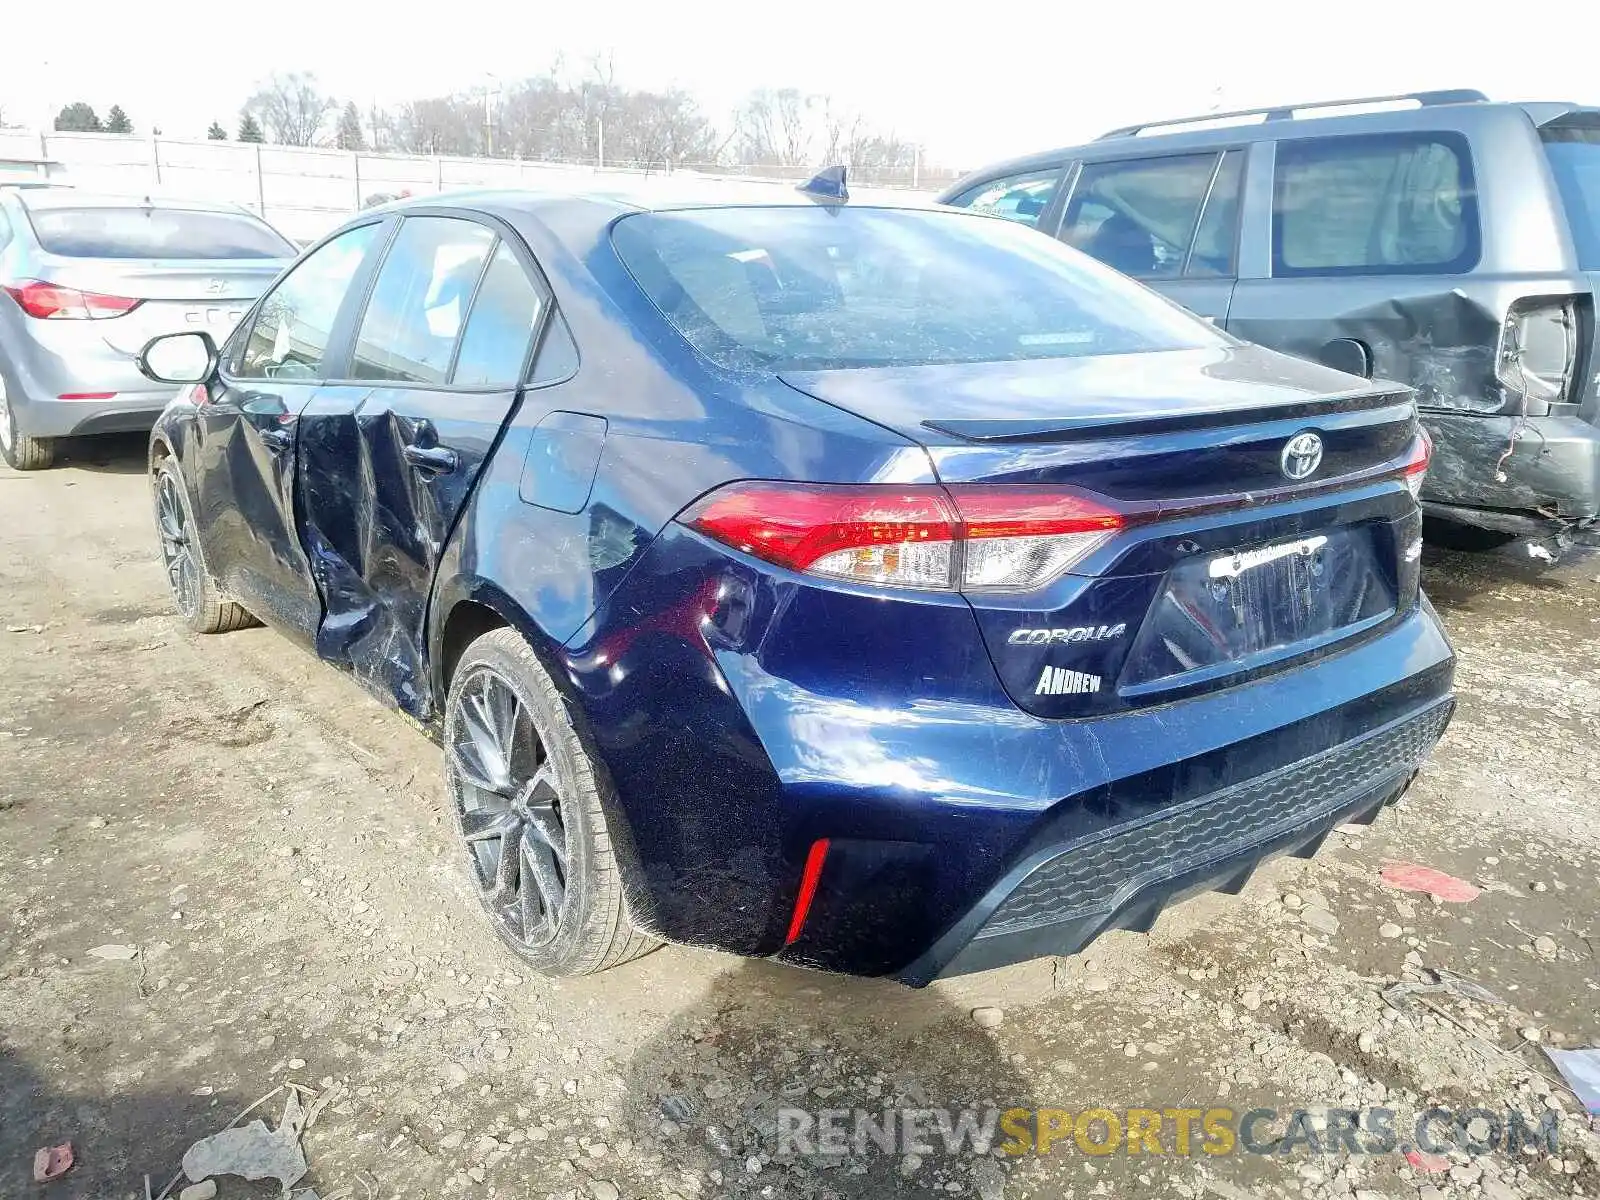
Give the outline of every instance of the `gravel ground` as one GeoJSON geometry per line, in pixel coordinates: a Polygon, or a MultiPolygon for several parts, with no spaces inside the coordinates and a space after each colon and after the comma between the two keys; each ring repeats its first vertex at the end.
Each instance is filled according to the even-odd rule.
{"type": "MultiPolygon", "coordinates": [[[[1535,1044],[1600,1044],[1600,916],[1594,899],[1600,852],[1600,558],[1575,555],[1552,567],[1519,553],[1427,556],[1426,585],[1459,644],[1461,707],[1451,732],[1407,799],[1369,828],[1336,832],[1316,860],[1269,864],[1239,897],[1206,896],[1171,910],[1151,935],[1113,934],[1076,959],[1044,960],[913,991],[670,947],[602,977],[556,984],[527,977],[483,925],[458,863],[434,748],[415,727],[265,629],[195,639],[172,619],[155,555],[139,441],[103,442],[51,473],[0,475],[0,1197],[142,1197],[172,1177],[186,1147],[286,1080],[328,1097],[303,1142],[319,1196],[667,1197],[1092,1196],[1413,1198],[1600,1195],[1600,1141],[1535,1044]],[[911,1106],[1299,1109],[1385,1105],[1402,1131],[1429,1105],[1558,1114],[1558,1150],[1424,1160],[1295,1146],[1264,1154],[1083,1154],[1068,1136],[1047,1155],[885,1154],[774,1158],[776,1109],[911,1106]],[[1482,894],[1463,904],[1382,888],[1378,870],[1390,860],[1418,861],[1475,882],[1482,894]],[[1501,1002],[1440,993],[1386,1006],[1383,988],[1439,967],[1479,982],[1501,1002]],[[43,1190],[28,1180],[35,1148],[71,1139],[78,1165],[43,1190]],[[136,958],[95,957],[103,946],[135,947],[136,958]]],[[[277,1185],[225,1179],[221,1197],[275,1195],[277,1185]]]]}

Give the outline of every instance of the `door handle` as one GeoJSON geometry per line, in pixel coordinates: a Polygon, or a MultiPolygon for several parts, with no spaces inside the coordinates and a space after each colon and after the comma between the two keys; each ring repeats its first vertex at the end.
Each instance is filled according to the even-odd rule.
{"type": "Polygon", "coordinates": [[[278,428],[263,428],[259,432],[260,439],[267,448],[274,453],[280,454],[292,448],[294,444],[294,435],[290,430],[278,428]]]}
{"type": "Polygon", "coordinates": [[[412,467],[425,475],[436,475],[454,472],[459,466],[459,456],[456,451],[447,447],[408,444],[403,447],[403,456],[412,467]]]}

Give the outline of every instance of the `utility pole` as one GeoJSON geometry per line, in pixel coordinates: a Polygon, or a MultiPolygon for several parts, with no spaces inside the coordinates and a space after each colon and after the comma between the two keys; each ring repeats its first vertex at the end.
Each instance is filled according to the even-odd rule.
{"type": "Polygon", "coordinates": [[[604,120],[603,115],[597,116],[597,168],[604,168],[604,120]]]}
{"type": "Polygon", "coordinates": [[[493,121],[491,97],[499,94],[498,77],[491,73],[485,73],[486,79],[494,81],[497,86],[492,90],[487,82],[484,86],[483,94],[484,110],[484,122],[486,142],[486,156],[493,157],[494,153],[493,130],[493,121]]]}

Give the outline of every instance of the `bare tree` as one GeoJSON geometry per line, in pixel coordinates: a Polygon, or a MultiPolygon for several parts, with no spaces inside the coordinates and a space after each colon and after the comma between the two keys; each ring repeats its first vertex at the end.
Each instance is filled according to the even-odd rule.
{"type": "Polygon", "coordinates": [[[319,90],[315,75],[299,72],[274,74],[261,84],[243,108],[260,121],[273,141],[291,146],[308,146],[316,144],[328,116],[336,104],[335,99],[319,90]]]}
{"type": "MultiPolygon", "coordinates": [[[[610,58],[597,56],[575,71],[567,71],[558,57],[545,73],[502,84],[494,117],[494,154],[528,159],[573,162],[595,162],[603,130],[605,163],[668,170],[730,161],[754,168],[782,168],[792,172],[843,162],[869,178],[911,183],[919,153],[913,144],[875,128],[863,114],[828,97],[788,88],[753,92],[720,134],[687,90],[639,91],[617,83],[610,58]]],[[[480,155],[489,151],[481,90],[416,99],[386,112],[371,113],[372,143],[417,153],[480,155]]],[[[341,138],[351,118],[347,111],[339,124],[341,138]]]]}
{"type": "Polygon", "coordinates": [[[830,97],[823,97],[819,102],[822,152],[821,165],[834,165],[845,163],[854,166],[851,157],[851,149],[866,136],[866,124],[862,115],[839,104],[830,97]]]}
{"type": "Polygon", "coordinates": [[[481,154],[484,150],[481,111],[472,98],[461,96],[444,96],[416,100],[403,105],[395,115],[394,125],[400,147],[408,152],[428,154],[469,155],[481,154]]]}
{"type": "Polygon", "coordinates": [[[818,98],[791,88],[773,90],[764,89],[751,93],[735,118],[739,161],[749,165],[802,166],[810,162],[813,137],[811,115],[818,98]]]}

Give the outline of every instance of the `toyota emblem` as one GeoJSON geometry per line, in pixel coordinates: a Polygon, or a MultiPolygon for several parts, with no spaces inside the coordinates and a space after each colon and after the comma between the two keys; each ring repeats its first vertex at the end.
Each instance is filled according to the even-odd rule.
{"type": "Polygon", "coordinates": [[[1324,450],[1322,438],[1315,432],[1302,432],[1291,437],[1284,445],[1280,458],[1280,465],[1283,476],[1292,481],[1305,480],[1315,473],[1321,464],[1324,450]]]}

